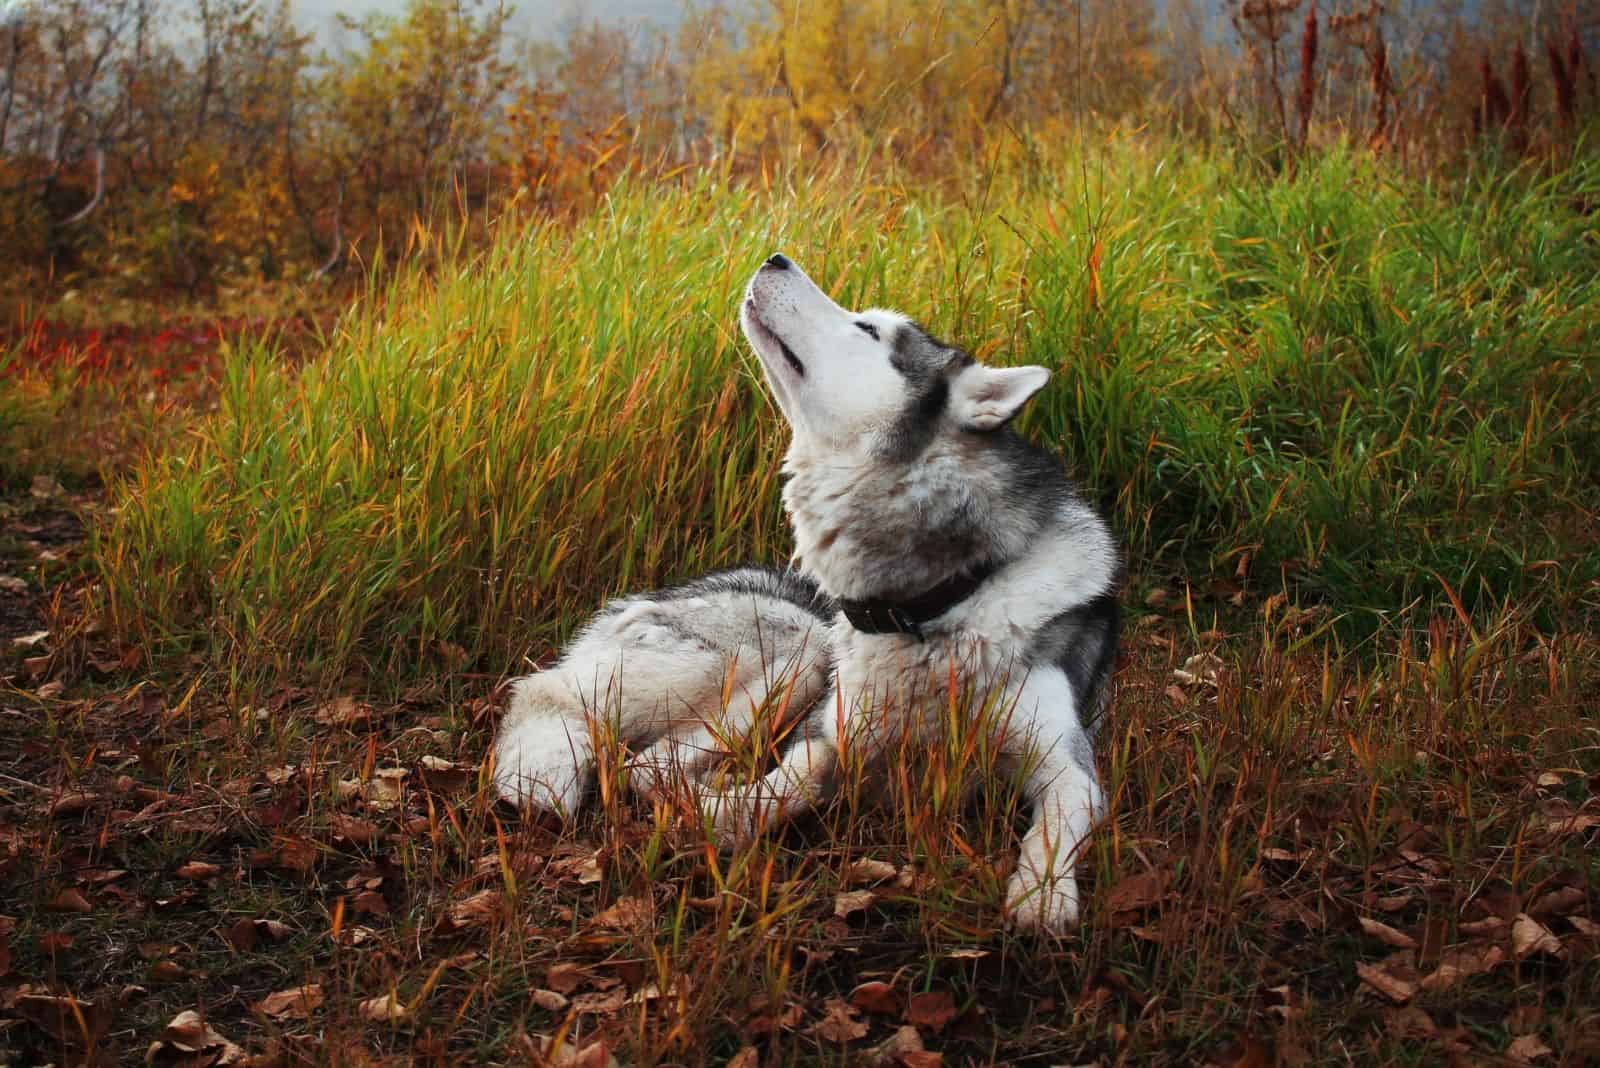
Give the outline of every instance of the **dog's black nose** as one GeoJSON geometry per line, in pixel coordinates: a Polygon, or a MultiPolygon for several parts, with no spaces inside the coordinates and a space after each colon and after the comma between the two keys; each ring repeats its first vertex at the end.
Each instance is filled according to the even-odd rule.
{"type": "Polygon", "coordinates": [[[765,266],[779,270],[788,270],[791,266],[791,261],[781,254],[774,254],[765,262],[765,266]]]}

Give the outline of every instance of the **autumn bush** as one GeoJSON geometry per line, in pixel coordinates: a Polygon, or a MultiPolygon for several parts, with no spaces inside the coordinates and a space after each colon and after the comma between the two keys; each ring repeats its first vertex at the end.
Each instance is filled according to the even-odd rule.
{"type": "Polygon", "coordinates": [[[483,1],[409,0],[401,12],[343,19],[338,37],[321,42],[296,24],[286,0],[69,0],[12,5],[0,27],[0,235],[10,255],[0,266],[0,294],[23,297],[82,285],[107,293],[225,298],[240,287],[281,287],[337,278],[357,288],[371,264],[418,251],[413,231],[465,225],[480,246],[501,216],[581,215],[623,174],[664,179],[703,167],[753,175],[864,153],[928,181],[1019,138],[1050,141],[1133,127],[1248,151],[1275,173],[1312,146],[1355,144],[1426,173],[1590,153],[1599,101],[1594,18],[1579,3],[1320,7],[1311,0],[1138,0],[946,0],[924,11],[883,0],[690,5],[667,30],[573,20],[552,39],[518,40],[506,9],[483,1]]]}
{"type": "Polygon", "coordinates": [[[1085,154],[993,162],[953,190],[863,179],[848,169],[763,183],[696,176],[673,188],[625,182],[582,220],[506,226],[486,253],[436,251],[446,268],[402,275],[346,315],[320,359],[293,375],[266,344],[239,346],[223,372],[221,412],[200,422],[186,445],[146,462],[119,485],[117,513],[96,549],[108,616],[117,628],[146,649],[196,650],[254,670],[417,668],[463,647],[497,666],[554,642],[604,595],[745,559],[787,554],[776,494],[782,431],[733,322],[739,291],[755,264],[777,247],[801,261],[845,305],[896,304],[990,360],[1045,363],[1058,371],[1027,427],[1055,445],[1112,517],[1139,568],[1267,587],[1332,610],[1358,635],[1443,608],[1477,619],[1512,609],[1551,626],[1592,619],[1600,556],[1592,515],[1600,423],[1591,353],[1600,342],[1600,271],[1582,202],[1595,196],[1600,170],[1580,165],[1548,178],[1531,169],[1452,184],[1413,181],[1359,153],[1328,152],[1264,189],[1241,180],[1233,158],[1126,139],[1085,154]]]}

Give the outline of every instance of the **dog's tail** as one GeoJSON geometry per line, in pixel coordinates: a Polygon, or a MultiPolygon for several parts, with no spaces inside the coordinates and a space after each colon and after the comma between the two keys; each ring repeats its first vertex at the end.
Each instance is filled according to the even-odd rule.
{"type": "Polygon", "coordinates": [[[590,722],[579,700],[552,672],[524,677],[513,684],[510,704],[495,743],[495,781],[500,797],[517,804],[568,816],[576,812],[593,774],[595,762],[590,722]]]}

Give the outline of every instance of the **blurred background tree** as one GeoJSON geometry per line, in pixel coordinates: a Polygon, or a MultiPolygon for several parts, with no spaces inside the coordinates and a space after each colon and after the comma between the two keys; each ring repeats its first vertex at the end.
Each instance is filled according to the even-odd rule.
{"type": "Polygon", "coordinates": [[[761,172],[785,156],[847,152],[935,172],[944,158],[1074,130],[1149,129],[1191,139],[1223,139],[1282,167],[1315,143],[1352,142],[1422,169],[1557,157],[1593,144],[1600,9],[1571,0],[1477,0],[952,0],[912,6],[880,0],[690,0],[667,28],[575,18],[536,40],[513,32],[512,9],[486,0],[409,0],[399,12],[342,19],[331,51],[296,23],[287,0],[58,0],[9,6],[0,27],[0,284],[31,294],[87,280],[133,292],[172,287],[195,295],[285,278],[360,277],[350,264],[400,254],[414,235],[447,220],[468,240],[505,211],[563,214],[583,210],[626,172],[665,178],[695,165],[761,172]]]}

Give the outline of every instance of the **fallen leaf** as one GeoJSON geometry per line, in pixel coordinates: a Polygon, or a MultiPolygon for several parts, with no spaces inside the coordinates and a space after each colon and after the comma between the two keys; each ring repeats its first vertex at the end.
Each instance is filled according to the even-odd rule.
{"type": "Polygon", "coordinates": [[[874,1047],[868,1058],[869,1064],[880,1065],[905,1064],[907,1057],[914,1057],[926,1051],[920,1034],[915,1027],[907,1025],[899,1028],[890,1037],[874,1047]]]}
{"type": "Polygon", "coordinates": [[[597,1039],[580,1048],[565,1041],[558,1043],[551,1037],[541,1036],[539,1040],[541,1057],[548,1068],[618,1068],[618,1062],[603,1039],[597,1039]]]}
{"type": "Polygon", "coordinates": [[[1507,1056],[1513,1060],[1524,1063],[1530,1063],[1538,1058],[1552,1055],[1554,1051],[1535,1034],[1526,1034],[1514,1038],[1508,1046],[1506,1052],[1507,1056]]]}
{"type": "Polygon", "coordinates": [[[566,1011],[570,1003],[568,998],[562,994],[550,989],[535,989],[531,995],[531,999],[535,1005],[550,1012],[561,1013],[566,1011]]]}
{"type": "Polygon", "coordinates": [[[1555,889],[1541,896],[1530,905],[1528,911],[1530,915],[1541,918],[1563,916],[1580,911],[1587,906],[1588,895],[1582,887],[1567,886],[1555,889]]]}
{"type": "Polygon", "coordinates": [[[1433,992],[1448,988],[1460,979],[1491,970],[1506,959],[1505,951],[1497,944],[1455,947],[1444,951],[1435,970],[1421,980],[1420,985],[1422,989],[1433,992]]]}
{"type": "Polygon", "coordinates": [[[907,1050],[896,1055],[895,1062],[905,1068],[940,1068],[943,1063],[943,1056],[941,1052],[922,1050],[907,1050]]]}
{"type": "Polygon", "coordinates": [[[63,818],[81,814],[92,806],[96,800],[96,794],[82,791],[75,791],[63,794],[53,800],[46,808],[46,814],[52,818],[63,818]]]}
{"type": "Polygon", "coordinates": [[[80,891],[75,888],[69,887],[60,891],[47,903],[46,907],[55,911],[86,913],[93,912],[93,907],[80,891]]]}
{"type": "Polygon", "coordinates": [[[577,964],[568,962],[553,965],[546,971],[545,982],[549,988],[562,994],[570,994],[580,986],[589,978],[590,974],[585,968],[577,964]]]}
{"type": "Polygon", "coordinates": [[[404,793],[404,783],[409,771],[402,767],[386,767],[377,769],[373,774],[372,779],[366,784],[365,797],[368,806],[377,810],[389,810],[397,808],[402,804],[404,793]]]}
{"type": "Polygon", "coordinates": [[[320,984],[310,984],[273,993],[254,1004],[252,1010],[275,1019],[306,1019],[323,1002],[323,993],[320,984]]]}
{"type": "Polygon", "coordinates": [[[502,914],[504,897],[501,891],[494,889],[485,889],[466,898],[450,907],[448,917],[458,927],[466,927],[484,923],[502,914]]]}
{"type": "Polygon", "coordinates": [[[861,859],[849,864],[844,872],[847,884],[875,883],[894,877],[897,872],[895,865],[881,860],[861,859]]]}
{"type": "Polygon", "coordinates": [[[958,1013],[953,997],[948,991],[934,991],[914,995],[909,999],[905,1015],[906,1021],[916,1027],[926,1029],[936,1033],[942,1031],[958,1013]]]}
{"type": "Polygon", "coordinates": [[[857,1010],[842,999],[830,998],[824,1004],[824,1017],[811,1028],[811,1032],[824,1040],[840,1044],[845,1044],[865,1036],[870,1026],[860,1019],[857,1010]]]}
{"type": "Polygon", "coordinates": [[[153,964],[148,973],[149,979],[154,982],[165,983],[171,983],[183,981],[188,979],[194,974],[174,960],[164,959],[153,964]]]}
{"type": "Polygon", "coordinates": [[[292,929],[282,922],[268,919],[241,918],[231,925],[227,934],[228,941],[239,951],[248,952],[254,949],[260,941],[280,942],[292,934],[292,929]]]}
{"type": "Polygon", "coordinates": [[[164,1028],[161,1039],[151,1044],[146,1053],[145,1062],[149,1064],[172,1060],[196,1063],[188,1058],[172,1057],[173,1053],[190,1055],[203,1054],[206,1058],[202,1063],[208,1066],[225,1066],[241,1064],[246,1058],[245,1051],[212,1028],[199,1013],[192,1009],[180,1013],[164,1028]]]}
{"type": "Polygon", "coordinates": [[[775,1012],[763,996],[750,999],[750,1015],[744,1026],[744,1032],[752,1038],[770,1035],[780,1030],[791,1030],[798,1026],[805,1014],[802,1006],[792,1001],[784,1003],[781,1009],[775,1012]]]}
{"type": "Polygon", "coordinates": [[[254,850],[250,857],[251,866],[273,868],[304,874],[309,873],[315,866],[319,856],[316,844],[305,837],[285,836],[275,839],[272,847],[254,850]]]}
{"type": "Polygon", "coordinates": [[[1517,916],[1512,926],[1511,936],[1514,958],[1520,961],[1535,953],[1547,953],[1553,956],[1562,957],[1565,951],[1558,938],[1543,924],[1524,913],[1517,916]]]}
{"type": "Polygon", "coordinates": [[[1417,984],[1392,975],[1382,967],[1357,962],[1356,971],[1361,980],[1395,1004],[1406,1004],[1416,994],[1417,984]]]}
{"type": "Polygon", "coordinates": [[[331,820],[331,827],[336,836],[356,845],[364,845],[372,843],[381,837],[381,833],[374,823],[340,813],[336,813],[331,820]]]}
{"type": "Polygon", "coordinates": [[[849,1000],[851,1004],[865,1012],[882,1015],[897,1015],[901,1012],[904,1000],[900,993],[890,984],[879,981],[871,981],[860,984],[852,990],[849,1000]]]}
{"type": "Polygon", "coordinates": [[[870,906],[876,899],[876,892],[868,889],[858,891],[850,891],[837,894],[834,899],[834,916],[843,919],[856,912],[864,910],[870,906]]]}
{"type": "Polygon", "coordinates": [[[1386,1014],[1389,1030],[1394,1037],[1405,1039],[1430,1039],[1437,1035],[1438,1029],[1432,1018],[1426,1011],[1415,1005],[1407,1005],[1403,1007],[1386,1010],[1386,1014]]]}
{"type": "Polygon", "coordinates": [[[1579,934],[1591,938],[1600,938],[1600,925],[1584,917],[1574,915],[1567,917],[1567,920],[1579,934]]]}
{"type": "Polygon", "coordinates": [[[610,907],[595,916],[594,923],[600,926],[623,930],[639,930],[649,925],[653,917],[653,904],[649,899],[638,897],[622,897],[610,907]]]}
{"type": "Polygon", "coordinates": [[[1415,949],[1417,944],[1412,937],[1384,923],[1365,917],[1359,917],[1358,921],[1363,931],[1370,936],[1375,938],[1394,948],[1407,949],[1415,949]]]}
{"type": "Polygon", "coordinates": [[[222,869],[219,865],[205,861],[191,860],[182,865],[176,870],[175,875],[179,878],[196,881],[206,880],[221,875],[222,869]]]}
{"type": "Polygon", "coordinates": [[[410,1016],[409,1009],[392,993],[391,993],[364,1000],[360,1004],[358,1010],[363,1020],[376,1023],[401,1023],[410,1016]]]}
{"type": "Polygon", "coordinates": [[[1147,909],[1163,900],[1171,876],[1165,870],[1152,870],[1125,877],[1112,886],[1106,896],[1105,907],[1112,912],[1133,911],[1147,909]]]}
{"type": "Polygon", "coordinates": [[[1186,685],[1200,684],[1217,685],[1219,675],[1226,665],[1215,653],[1206,652],[1193,655],[1187,658],[1182,668],[1173,670],[1173,677],[1179,682],[1186,685]]]}
{"type": "Polygon", "coordinates": [[[321,706],[314,714],[314,721],[325,726],[352,726],[368,722],[374,717],[374,711],[370,706],[360,703],[348,696],[341,696],[321,706]]]}
{"type": "Polygon", "coordinates": [[[585,1014],[611,1015],[622,1009],[628,1003],[625,991],[619,987],[610,990],[577,995],[571,999],[571,1007],[574,1012],[585,1014]]]}
{"type": "Polygon", "coordinates": [[[113,1021],[111,1008],[69,996],[27,993],[17,996],[10,1006],[16,1014],[26,1019],[51,1037],[57,1044],[74,1049],[85,1049],[93,1046],[113,1021]]]}

